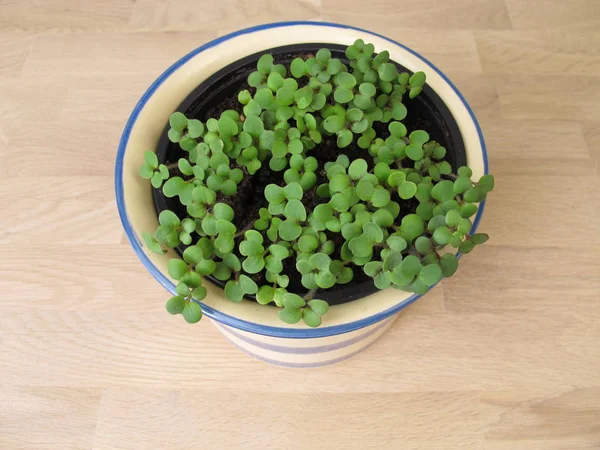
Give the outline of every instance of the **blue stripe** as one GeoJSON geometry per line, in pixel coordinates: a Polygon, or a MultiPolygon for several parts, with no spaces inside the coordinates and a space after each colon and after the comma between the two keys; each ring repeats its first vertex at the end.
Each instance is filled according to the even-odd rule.
{"type": "Polygon", "coordinates": [[[234,329],[225,329],[225,327],[217,322],[214,324],[225,333],[230,333],[237,338],[245,342],[265,350],[288,354],[313,354],[330,352],[336,350],[349,346],[361,341],[375,333],[383,327],[389,324],[391,318],[389,318],[379,324],[367,332],[344,341],[326,345],[313,347],[293,347],[276,345],[258,341],[233,330],[234,329]]]}
{"type": "Polygon", "coordinates": [[[375,343],[382,336],[379,336],[364,347],[356,350],[346,355],[329,360],[310,363],[298,363],[281,361],[261,356],[240,346],[233,341],[229,340],[230,343],[243,352],[254,358],[266,363],[278,366],[290,368],[313,368],[325,366],[340,362],[350,358],[367,349],[375,343]]]}
{"type": "MultiPolygon", "coordinates": [[[[161,273],[144,252],[139,238],[133,230],[129,221],[125,207],[123,184],[123,161],[126,147],[133,127],[141,111],[149,99],[163,82],[174,72],[192,58],[205,50],[216,46],[235,37],[268,29],[295,26],[311,25],[345,29],[352,29],[379,37],[404,49],[426,63],[442,77],[456,93],[466,108],[476,127],[483,153],[484,167],[484,173],[488,173],[488,161],[487,152],[481,129],[470,106],[454,84],[438,68],[425,58],[413,50],[387,37],[359,28],[335,23],[306,21],[296,21],[294,22],[279,22],[247,28],[218,38],[192,51],[177,61],[155,80],[137,103],[126,124],[118,148],[115,167],[115,186],[117,205],[121,221],[127,236],[136,254],[149,272],[168,291],[175,295],[175,285],[166,276],[161,273]]],[[[415,294],[404,301],[384,311],[347,324],[312,329],[294,329],[262,325],[240,319],[223,313],[205,304],[201,304],[204,314],[211,318],[228,326],[249,332],[269,336],[289,338],[316,338],[341,334],[360,329],[380,321],[394,314],[418,299],[422,295],[415,294]]],[[[476,230],[480,222],[485,205],[482,201],[474,221],[472,231],[476,230]]]]}

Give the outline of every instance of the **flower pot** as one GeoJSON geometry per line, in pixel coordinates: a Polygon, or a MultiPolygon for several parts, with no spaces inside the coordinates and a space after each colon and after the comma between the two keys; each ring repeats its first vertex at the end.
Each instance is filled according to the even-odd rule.
{"type": "MultiPolygon", "coordinates": [[[[139,177],[138,170],[145,150],[167,148],[164,132],[170,114],[177,109],[195,108],[221,87],[225,88],[229,79],[239,73],[231,68],[258,53],[287,46],[327,46],[333,49],[338,45],[347,46],[359,38],[374,44],[376,51],[389,50],[391,60],[412,72],[421,70],[426,73],[429,93],[424,98],[422,108],[430,108],[434,129],[432,136],[450,149],[456,165],[467,163],[472,169],[475,178],[487,173],[487,161],[482,134],[473,113],[460,93],[440,70],[415,52],[392,40],[364,30],[336,24],[316,22],[286,22],[259,26],[239,31],[217,39],[191,52],[166,70],[150,87],[137,104],[126,125],[117,154],[115,180],[118,208],[125,231],[137,255],[148,270],[169,292],[175,293],[175,286],[167,271],[167,260],[179,256],[175,249],[163,256],[150,252],[141,241],[141,232],[154,230],[158,224],[157,211],[167,207],[154,195],[148,181],[139,177]]],[[[279,321],[275,307],[260,305],[250,299],[235,304],[226,299],[221,288],[211,283],[204,284],[209,293],[202,304],[204,314],[213,320],[218,329],[239,348],[266,362],[293,367],[311,367],[334,363],[360,352],[385,332],[400,310],[417,300],[420,296],[395,290],[376,291],[371,282],[356,285],[332,292],[329,300],[332,305],[320,328],[310,328],[303,324],[286,325],[279,321]]],[[[480,220],[485,205],[481,204],[473,225],[475,230],[480,220]]]]}

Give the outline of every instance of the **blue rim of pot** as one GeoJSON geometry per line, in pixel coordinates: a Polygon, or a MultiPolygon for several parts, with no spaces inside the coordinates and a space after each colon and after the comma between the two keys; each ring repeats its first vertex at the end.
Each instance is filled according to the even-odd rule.
{"type": "MultiPolygon", "coordinates": [[[[139,100],[127,121],[118,146],[115,168],[115,190],[119,215],[128,239],[139,259],[154,278],[173,295],[175,295],[175,285],[150,260],[143,250],[142,245],[130,224],[125,206],[123,183],[123,159],[131,131],[141,111],[158,87],[174,72],[192,58],[206,50],[238,36],[252,33],[267,29],[307,25],[324,26],[334,28],[355,30],[376,36],[402,48],[422,60],[438,73],[453,90],[465,106],[476,129],[482,150],[484,173],[488,174],[488,159],[486,147],[481,128],[472,109],[464,97],[454,84],[443,72],[427,59],[415,51],[396,41],[380,34],[360,28],[347,25],[328,22],[306,21],[291,21],[287,22],[275,22],[242,29],[213,40],[188,53],[173,64],[156,79],[139,100]]],[[[414,302],[423,295],[415,294],[392,307],[378,313],[355,321],[334,326],[304,329],[267,326],[243,320],[223,313],[200,302],[204,314],[222,324],[247,332],[274,337],[298,339],[317,338],[343,334],[372,325],[393,315],[414,302]]],[[[485,201],[480,204],[472,228],[472,233],[476,230],[482,217],[485,207],[485,201]]]]}

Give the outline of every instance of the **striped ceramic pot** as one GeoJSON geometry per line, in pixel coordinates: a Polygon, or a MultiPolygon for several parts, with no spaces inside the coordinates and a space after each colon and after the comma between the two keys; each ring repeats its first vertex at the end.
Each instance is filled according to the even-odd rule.
{"type": "MultiPolygon", "coordinates": [[[[158,224],[149,182],[139,177],[138,172],[145,150],[155,148],[170,115],[198,84],[222,68],[246,56],[275,47],[304,43],[326,43],[348,45],[360,38],[374,44],[376,51],[389,50],[390,58],[413,72],[423,70],[427,75],[427,82],[445,104],[456,122],[464,143],[468,165],[473,169],[475,178],[487,173],[487,161],[484,143],[480,129],[472,111],[461,94],[445,75],[431,63],[414,51],[386,37],[354,27],[322,22],[281,22],[249,28],[221,37],[198,48],[182,58],[166,70],[148,89],[134,109],[126,125],[119,145],[116,163],[115,182],[118,209],[126,234],[141,262],[160,284],[171,293],[175,295],[175,285],[167,271],[167,260],[178,256],[173,250],[164,255],[153,254],[144,246],[140,233],[154,230],[158,224]]],[[[390,289],[347,303],[331,307],[321,327],[312,329],[302,324],[286,325],[279,321],[276,308],[245,300],[238,304],[226,299],[222,290],[210,283],[205,283],[209,293],[202,305],[204,313],[231,342],[245,352],[265,362],[291,367],[314,367],[334,363],[355,355],[379,338],[390,326],[401,310],[420,297],[390,289]]],[[[474,222],[475,229],[480,220],[484,205],[481,206],[474,222]]]]}

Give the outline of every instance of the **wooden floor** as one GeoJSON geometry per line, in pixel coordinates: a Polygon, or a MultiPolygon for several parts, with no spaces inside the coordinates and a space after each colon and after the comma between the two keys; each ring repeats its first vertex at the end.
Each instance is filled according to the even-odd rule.
{"type": "Polygon", "coordinates": [[[600,449],[600,32],[599,0],[422,0],[417,2],[372,0],[241,1],[153,0],[0,0],[0,353],[0,449],[188,450],[273,449],[489,449],[600,449]],[[271,21],[299,19],[336,21],[371,29],[404,43],[426,56],[448,74],[473,106],[484,131],[498,188],[491,196],[481,228],[491,234],[491,242],[463,260],[458,274],[408,309],[381,340],[359,356],[335,366],[304,371],[275,368],[249,358],[225,341],[208,321],[192,327],[164,312],[165,292],[142,267],[126,240],[117,215],[113,190],[113,161],[123,124],[143,91],[171,62],[210,39],[242,27],[271,21]]]}

